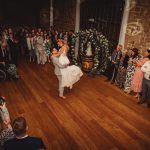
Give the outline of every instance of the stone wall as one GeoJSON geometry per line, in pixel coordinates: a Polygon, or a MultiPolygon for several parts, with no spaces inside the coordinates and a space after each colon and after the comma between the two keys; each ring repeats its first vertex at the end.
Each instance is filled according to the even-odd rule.
{"type": "Polygon", "coordinates": [[[74,30],[75,26],[75,18],[76,4],[76,0],[54,0],[54,24],[56,27],[56,29],[59,29],[65,31],[74,30]]]}
{"type": "Polygon", "coordinates": [[[129,16],[127,29],[126,33],[125,44],[125,49],[129,49],[133,47],[136,47],[140,49],[141,51],[146,49],[150,49],[150,0],[131,0],[130,9],[129,7],[130,11],[129,16]]]}
{"type": "Polygon", "coordinates": [[[40,22],[40,25],[43,27],[48,28],[50,24],[50,15],[49,8],[44,7],[46,8],[40,11],[40,20],[39,18],[40,22]]]}

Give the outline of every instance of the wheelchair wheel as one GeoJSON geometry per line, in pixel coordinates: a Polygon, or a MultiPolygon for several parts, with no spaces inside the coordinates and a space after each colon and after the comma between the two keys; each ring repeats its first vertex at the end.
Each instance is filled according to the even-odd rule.
{"type": "Polygon", "coordinates": [[[6,77],[6,73],[2,70],[0,70],[0,81],[5,81],[6,77]]]}

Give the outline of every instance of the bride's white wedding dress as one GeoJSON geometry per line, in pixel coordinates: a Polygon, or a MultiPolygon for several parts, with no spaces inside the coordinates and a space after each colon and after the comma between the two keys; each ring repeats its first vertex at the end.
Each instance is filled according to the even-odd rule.
{"type": "MultiPolygon", "coordinates": [[[[83,74],[80,68],[74,65],[69,66],[65,67],[67,68],[61,69],[62,79],[62,87],[68,87],[72,88],[73,84],[74,84],[78,81],[79,81],[80,78],[83,74]]],[[[64,52],[60,55],[59,59],[59,63],[63,65],[68,65],[70,62],[68,58],[69,57],[67,57],[65,52],[64,52]]]]}
{"type": "Polygon", "coordinates": [[[67,56],[66,57],[66,52],[64,50],[63,52],[59,57],[59,63],[63,65],[68,65],[70,62],[67,56]]]}

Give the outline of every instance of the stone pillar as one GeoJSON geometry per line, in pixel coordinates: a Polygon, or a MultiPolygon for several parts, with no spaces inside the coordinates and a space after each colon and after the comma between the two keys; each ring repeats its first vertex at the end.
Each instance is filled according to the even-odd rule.
{"type": "Polygon", "coordinates": [[[75,25],[75,32],[79,31],[80,29],[80,0],[76,0],[76,12],[75,25]]]}
{"type": "Polygon", "coordinates": [[[50,26],[53,26],[53,0],[50,0],[50,26]]]}
{"type": "Polygon", "coordinates": [[[126,32],[127,26],[129,14],[130,8],[130,0],[125,0],[125,3],[123,15],[121,27],[119,39],[119,44],[122,44],[124,47],[126,32]]]}
{"type": "MultiPolygon", "coordinates": [[[[75,32],[78,32],[80,29],[80,0],[76,0],[76,13],[75,26],[75,32]]],[[[77,57],[78,56],[79,42],[79,38],[76,39],[75,50],[75,56],[77,57]]]]}

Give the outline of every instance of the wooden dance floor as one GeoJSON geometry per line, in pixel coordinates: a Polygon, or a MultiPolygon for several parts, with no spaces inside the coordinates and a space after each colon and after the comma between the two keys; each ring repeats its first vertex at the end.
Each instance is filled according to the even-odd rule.
{"type": "Polygon", "coordinates": [[[7,102],[7,106],[10,112],[12,120],[18,116],[24,116],[27,120],[29,128],[29,134],[33,136],[38,136],[42,138],[48,150],[126,150],[124,149],[132,150],[150,150],[150,110],[144,105],[137,105],[137,101],[134,97],[126,95],[119,89],[109,83],[104,82],[105,78],[104,76],[97,76],[94,78],[89,77],[85,74],[78,83],[76,83],[71,91],[66,91],[67,100],[63,100],[58,97],[58,90],[57,92],[58,84],[57,79],[53,72],[53,68],[52,64],[40,65],[22,62],[19,67],[19,74],[21,75],[21,79],[17,81],[8,81],[4,83],[0,83],[0,95],[6,96],[7,102]]]}

